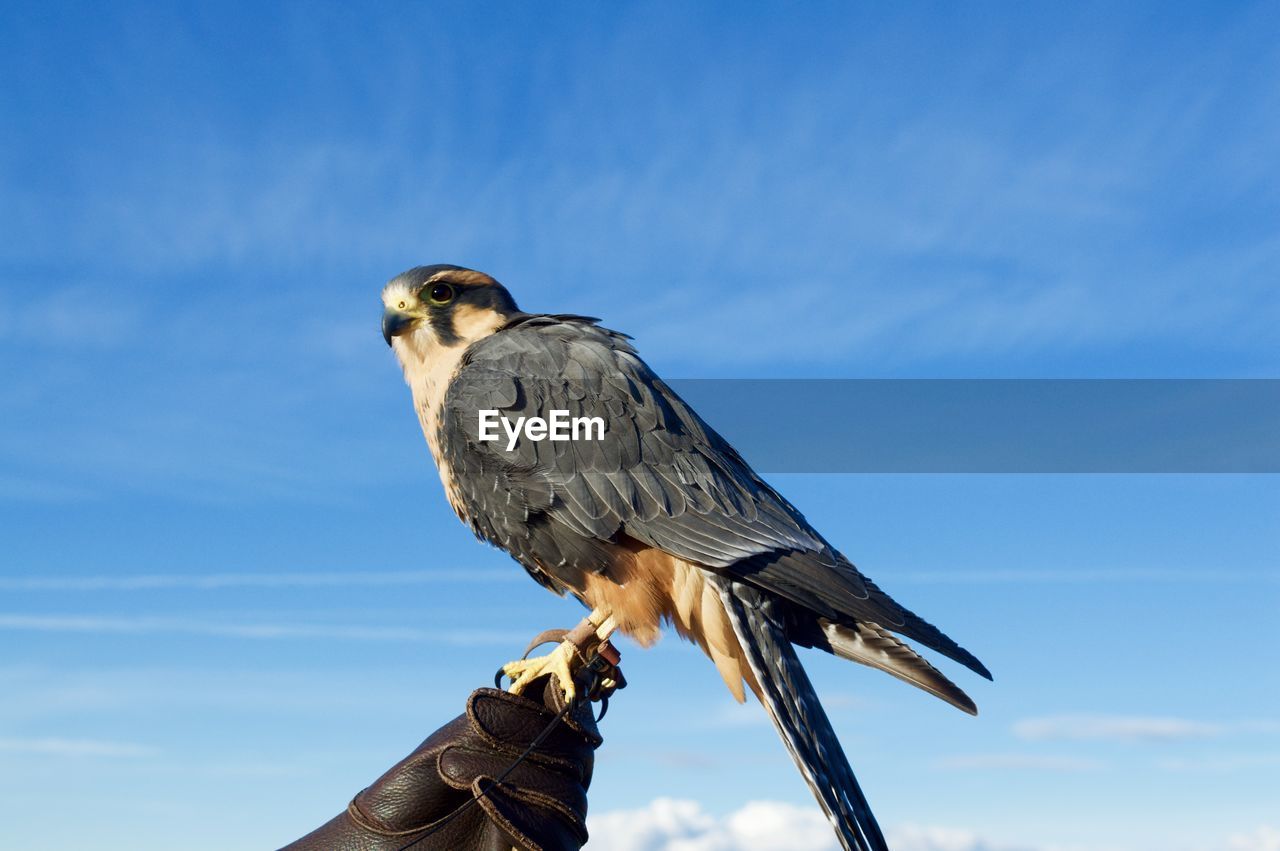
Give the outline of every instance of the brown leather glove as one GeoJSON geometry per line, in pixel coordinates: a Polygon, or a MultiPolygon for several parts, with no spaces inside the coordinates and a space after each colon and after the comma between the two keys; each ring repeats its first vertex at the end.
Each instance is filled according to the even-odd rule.
{"type": "Polygon", "coordinates": [[[353,799],[346,811],[282,851],[522,851],[578,851],[587,840],[585,822],[594,751],[602,742],[588,701],[580,701],[500,786],[492,782],[506,771],[564,707],[561,691],[549,677],[534,682],[522,697],[490,688],[477,689],[468,699],[466,712],[435,732],[412,753],[353,799]]]}

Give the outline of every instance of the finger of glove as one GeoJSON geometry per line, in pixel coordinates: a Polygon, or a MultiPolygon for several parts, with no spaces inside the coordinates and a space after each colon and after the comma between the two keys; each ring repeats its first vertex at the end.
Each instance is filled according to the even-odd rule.
{"type": "Polygon", "coordinates": [[[488,790],[478,801],[493,822],[512,837],[523,851],[577,851],[587,842],[588,834],[585,825],[580,819],[567,817],[564,813],[526,790],[514,790],[504,786],[497,786],[482,779],[475,782],[477,793],[488,790]]]}
{"type": "Polygon", "coordinates": [[[555,802],[554,807],[564,812],[566,816],[580,820],[586,817],[587,793],[579,779],[579,772],[567,773],[552,767],[523,762],[513,768],[510,758],[487,751],[479,751],[460,745],[450,747],[441,753],[439,760],[440,773],[446,783],[457,788],[469,788],[480,778],[496,778],[509,771],[502,783],[502,787],[511,787],[528,796],[530,800],[537,798],[555,802]]]}
{"type": "MultiPolygon", "coordinates": [[[[525,694],[532,700],[541,702],[548,711],[558,715],[566,707],[563,690],[556,675],[547,675],[536,680],[527,687],[525,694]]],[[[564,717],[566,725],[578,731],[586,738],[591,740],[593,747],[598,747],[602,740],[597,724],[591,702],[586,699],[575,704],[564,717]]],[[[580,695],[591,690],[591,682],[585,672],[580,672],[580,676],[574,681],[580,695]]]]}
{"type": "MultiPolygon", "coordinates": [[[[543,733],[556,716],[540,705],[519,698],[520,704],[513,701],[511,695],[493,690],[477,690],[468,702],[468,714],[477,733],[492,747],[508,746],[522,751],[543,733]]],[[[599,738],[589,737],[563,720],[556,724],[538,746],[537,753],[544,759],[578,763],[599,744],[599,738]]]]}

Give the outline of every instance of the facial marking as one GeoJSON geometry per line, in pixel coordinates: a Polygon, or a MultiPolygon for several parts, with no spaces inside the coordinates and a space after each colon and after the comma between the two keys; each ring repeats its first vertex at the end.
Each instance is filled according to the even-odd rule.
{"type": "Polygon", "coordinates": [[[463,341],[472,342],[487,336],[496,331],[505,321],[504,317],[489,307],[480,307],[472,304],[462,303],[457,306],[453,312],[452,319],[453,332],[463,341]]]}
{"type": "Polygon", "coordinates": [[[427,283],[435,283],[439,282],[455,284],[465,286],[488,286],[496,284],[495,280],[486,274],[472,270],[456,269],[439,272],[428,279],[427,283]]]}

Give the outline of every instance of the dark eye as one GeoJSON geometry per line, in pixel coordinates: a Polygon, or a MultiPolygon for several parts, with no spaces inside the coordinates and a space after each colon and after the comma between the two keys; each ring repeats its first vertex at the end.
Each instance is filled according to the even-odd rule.
{"type": "Polygon", "coordinates": [[[455,294],[453,287],[447,284],[440,283],[432,286],[429,295],[429,300],[434,304],[443,304],[447,303],[453,299],[455,294]]]}

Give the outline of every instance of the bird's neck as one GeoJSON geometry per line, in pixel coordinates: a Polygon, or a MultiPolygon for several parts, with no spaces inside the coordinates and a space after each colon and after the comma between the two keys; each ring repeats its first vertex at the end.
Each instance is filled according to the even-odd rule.
{"type": "Polygon", "coordinates": [[[403,370],[405,379],[411,391],[418,416],[433,456],[439,465],[439,434],[440,412],[449,383],[458,370],[466,344],[444,345],[433,334],[416,331],[395,339],[393,347],[403,370]]]}

